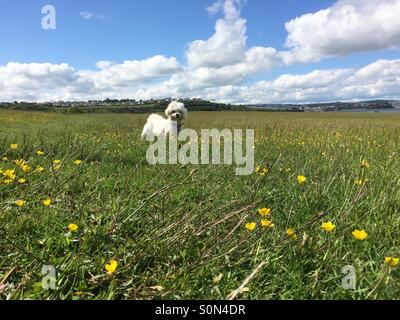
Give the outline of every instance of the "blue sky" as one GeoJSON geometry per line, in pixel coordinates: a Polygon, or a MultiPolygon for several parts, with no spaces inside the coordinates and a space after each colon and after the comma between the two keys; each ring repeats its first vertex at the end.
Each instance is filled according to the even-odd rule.
{"type": "MultiPolygon", "coordinates": [[[[11,61],[24,65],[33,63],[58,65],[65,63],[77,73],[81,70],[97,70],[96,62],[104,60],[121,65],[125,60],[142,61],[160,55],[166,58],[174,58],[181,68],[190,68],[191,63],[186,58],[190,44],[196,40],[207,41],[215,32],[215,22],[227,16],[226,8],[221,8],[211,15],[207,9],[216,2],[212,0],[160,0],[138,1],[118,0],[114,1],[96,0],[43,1],[31,0],[0,0],[0,66],[7,66],[11,61]],[[56,30],[43,30],[41,26],[42,15],[41,10],[45,4],[52,4],[56,10],[56,30]],[[84,18],[82,12],[94,14],[91,18],[84,18]]],[[[390,35],[391,39],[377,48],[368,42],[353,48],[344,48],[345,54],[332,54],[335,50],[333,40],[327,42],[326,47],[315,49],[310,58],[301,59],[298,53],[287,62],[260,68],[260,72],[252,70],[237,74],[241,81],[231,80],[223,81],[207,78],[206,84],[198,85],[198,90],[192,86],[174,93],[178,95],[194,95],[212,97],[212,91],[228,90],[230,86],[249,86],[278,79],[282,75],[305,75],[316,70],[360,69],[381,60],[396,61],[400,58],[399,43],[396,37],[390,35]],[[208,84],[208,93],[203,91],[208,84]],[[323,53],[315,53],[320,50],[327,51],[323,53]]],[[[222,4],[230,2],[240,16],[226,22],[227,27],[241,20],[245,21],[246,43],[239,53],[254,47],[272,48],[278,52],[290,50],[284,45],[289,33],[285,28],[285,23],[308,14],[315,14],[327,8],[341,12],[337,7],[346,5],[353,7],[357,16],[373,14],[372,9],[363,7],[360,0],[343,0],[339,1],[329,0],[309,0],[305,1],[291,0],[271,1],[259,0],[217,0],[222,4]]],[[[171,71],[162,71],[140,83],[129,78],[124,85],[118,82],[117,86],[132,86],[132,92],[124,90],[121,94],[134,96],[138,92],[162,96],[166,94],[164,86],[162,94],[148,87],[150,83],[162,83],[173,77],[179,68],[171,67],[171,71]]],[[[305,25],[316,23],[315,29],[307,30],[313,38],[321,29],[329,35],[322,39],[329,38],[332,32],[323,29],[324,25],[318,26],[318,20],[305,17],[304,22],[294,26],[292,33],[301,35],[296,45],[302,50],[316,44],[319,39],[307,41],[308,32],[300,29],[305,25]]],[[[386,10],[398,8],[398,0],[370,0],[378,5],[393,5],[386,10]]],[[[198,65],[190,75],[191,79],[202,68],[210,67],[207,61],[204,65],[198,65]]],[[[232,100],[241,100],[245,94],[230,92],[232,100]]],[[[20,98],[15,95],[16,88],[9,88],[10,93],[4,97],[20,98]]],[[[218,92],[215,98],[219,100],[230,101],[218,92]]],[[[297,99],[284,96],[281,102],[291,102],[297,99]]],[[[326,23],[334,25],[336,15],[332,15],[326,23]]],[[[85,96],[80,90],[76,90],[78,99],[85,96]]],[[[367,98],[363,96],[343,97],[348,99],[367,98]]],[[[118,96],[118,93],[109,88],[110,95],[118,96]]],[[[345,39],[342,44],[347,46],[351,39],[345,39]]],[[[354,28],[368,28],[358,23],[354,28]]],[[[68,98],[74,99],[73,93],[67,93],[68,98]]],[[[94,81],[92,76],[85,76],[85,82],[89,78],[94,81]]],[[[356,30],[357,35],[362,34],[363,30],[356,30]]],[[[201,49],[208,52],[205,44],[201,49]]],[[[215,50],[224,51],[224,46],[215,50]]],[[[218,65],[218,70],[226,66],[218,65]]],[[[43,95],[51,98],[51,94],[43,95]]],[[[370,18],[366,15],[365,22],[370,18]]]]}

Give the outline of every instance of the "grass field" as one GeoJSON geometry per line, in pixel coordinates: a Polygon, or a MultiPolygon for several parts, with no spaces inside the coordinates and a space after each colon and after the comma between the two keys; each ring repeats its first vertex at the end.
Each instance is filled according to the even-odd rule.
{"type": "Polygon", "coordinates": [[[235,176],[234,166],[223,165],[213,166],[174,165],[152,166],[145,161],[146,145],[138,138],[147,115],[65,115],[61,114],[0,111],[0,267],[0,299],[226,299],[261,262],[266,263],[236,296],[240,299],[400,299],[400,265],[394,266],[396,260],[385,261],[385,257],[400,257],[400,114],[326,113],[192,112],[187,126],[193,128],[254,128],[256,137],[255,147],[256,163],[261,170],[249,176],[235,176]],[[50,264],[56,268],[56,289],[45,290],[42,286],[42,267],[50,264]],[[356,290],[342,289],[342,268],[347,265],[354,266],[356,273],[356,290]],[[369,236],[363,240],[357,240],[352,233],[356,229],[365,230],[369,236]],[[336,227],[330,232],[322,229],[322,223],[331,221],[336,227]],[[259,223],[263,218],[273,222],[274,227],[264,227],[259,223]],[[268,216],[262,218],[257,209],[271,208],[268,216]],[[246,230],[246,223],[257,222],[254,231],[246,230]],[[296,232],[290,237],[285,233],[290,227],[296,232]],[[307,180],[300,184],[297,176],[305,176],[307,180]]]}

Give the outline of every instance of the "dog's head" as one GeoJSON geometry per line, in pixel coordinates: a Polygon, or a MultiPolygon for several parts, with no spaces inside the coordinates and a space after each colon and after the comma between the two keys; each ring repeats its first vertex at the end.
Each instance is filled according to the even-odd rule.
{"type": "Polygon", "coordinates": [[[165,113],[170,120],[177,121],[178,123],[182,123],[187,119],[188,115],[188,112],[183,103],[175,101],[174,101],[170,103],[165,111],[165,113]]]}

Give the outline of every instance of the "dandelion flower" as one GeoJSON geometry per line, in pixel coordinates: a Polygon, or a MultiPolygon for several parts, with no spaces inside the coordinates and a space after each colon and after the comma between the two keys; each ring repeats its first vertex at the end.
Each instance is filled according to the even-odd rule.
{"type": "Polygon", "coordinates": [[[53,161],[54,166],[55,165],[57,165],[61,163],[61,160],[57,160],[59,159],[53,161]]]}
{"type": "Polygon", "coordinates": [[[26,201],[21,199],[16,201],[15,200],[15,205],[17,205],[19,207],[23,207],[25,205],[26,201]]]}
{"type": "Polygon", "coordinates": [[[37,150],[36,153],[38,156],[44,155],[44,151],[41,150],[37,150]]]}
{"type": "Polygon", "coordinates": [[[255,168],[255,172],[258,173],[260,170],[260,166],[258,166],[255,168]]]}
{"type": "Polygon", "coordinates": [[[297,239],[296,231],[294,229],[290,228],[286,230],[286,235],[291,238],[293,239],[297,239]]]}
{"type": "Polygon", "coordinates": [[[398,265],[400,260],[399,258],[389,257],[385,257],[385,262],[391,266],[392,267],[394,267],[398,265]]]}
{"type": "Polygon", "coordinates": [[[245,228],[249,231],[253,231],[256,227],[256,223],[254,222],[250,222],[252,223],[247,223],[245,224],[245,228]]]}
{"type": "Polygon", "coordinates": [[[272,222],[272,221],[266,219],[262,219],[264,220],[261,220],[261,226],[265,228],[274,228],[275,226],[272,222]]]}
{"type": "Polygon", "coordinates": [[[72,232],[75,232],[78,228],[79,227],[75,224],[72,223],[68,225],[68,229],[72,232]]]}
{"type": "Polygon", "coordinates": [[[46,207],[49,207],[51,204],[51,199],[50,198],[48,199],[42,200],[42,204],[46,207]]]}
{"type": "Polygon", "coordinates": [[[364,230],[357,230],[357,229],[352,232],[353,237],[358,240],[364,240],[368,237],[368,233],[364,230]]]}
{"type": "Polygon", "coordinates": [[[115,260],[110,260],[108,264],[105,265],[105,268],[109,275],[110,274],[111,274],[115,272],[118,265],[118,262],[115,260]]]}
{"type": "Polygon", "coordinates": [[[297,180],[299,184],[304,184],[306,182],[307,178],[305,176],[301,175],[297,177],[297,180]]]}
{"type": "Polygon", "coordinates": [[[12,150],[16,150],[18,148],[18,144],[11,144],[10,147],[12,150]]]}
{"type": "Polygon", "coordinates": [[[80,165],[82,161],[80,160],[75,160],[73,163],[76,165],[80,165]]]}
{"type": "Polygon", "coordinates": [[[257,210],[259,211],[258,212],[261,216],[265,216],[269,215],[269,214],[271,210],[270,208],[261,208],[257,210]]]}
{"type": "Polygon", "coordinates": [[[336,227],[333,223],[329,221],[330,222],[324,222],[321,227],[324,231],[328,232],[332,232],[335,228],[336,227]]]}
{"type": "Polygon", "coordinates": [[[22,178],[20,178],[19,180],[18,178],[18,183],[22,184],[26,183],[26,179],[22,178]]]}

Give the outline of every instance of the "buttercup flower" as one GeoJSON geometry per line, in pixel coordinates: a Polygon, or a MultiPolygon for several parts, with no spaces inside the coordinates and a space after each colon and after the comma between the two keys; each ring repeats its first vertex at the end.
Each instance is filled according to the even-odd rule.
{"type": "Polygon", "coordinates": [[[40,173],[44,171],[44,167],[40,166],[37,166],[35,170],[35,172],[40,173]]]}
{"type": "Polygon", "coordinates": [[[109,275],[110,274],[111,274],[115,272],[118,265],[118,262],[115,260],[110,260],[110,262],[109,263],[105,265],[105,268],[109,275]]]}
{"type": "Polygon", "coordinates": [[[23,207],[25,205],[26,201],[21,199],[16,201],[15,200],[15,205],[17,205],[19,207],[23,207]]]}
{"type": "Polygon", "coordinates": [[[266,219],[262,219],[264,220],[261,220],[261,226],[265,228],[274,228],[275,226],[272,222],[272,221],[266,219]]]}
{"type": "Polygon", "coordinates": [[[18,144],[11,144],[10,147],[12,150],[16,150],[18,148],[18,144]]]}
{"type": "Polygon", "coordinates": [[[75,160],[73,163],[76,165],[80,165],[82,161],[80,160],[75,160]]]}
{"type": "Polygon", "coordinates": [[[355,181],[355,185],[359,186],[363,186],[367,184],[369,180],[367,179],[358,179],[355,181]]]}
{"type": "Polygon", "coordinates": [[[392,267],[394,267],[398,265],[400,260],[399,258],[389,257],[385,257],[385,262],[391,266],[392,267]]]}
{"type": "Polygon", "coordinates": [[[42,204],[46,207],[49,207],[51,204],[51,199],[50,198],[48,199],[42,200],[42,204]]]}
{"type": "Polygon", "coordinates": [[[36,153],[38,156],[44,155],[44,151],[41,150],[37,150],[36,153]]]}
{"type": "Polygon", "coordinates": [[[14,169],[8,169],[6,170],[2,173],[4,177],[8,178],[10,180],[15,180],[16,176],[15,171],[14,169]]]}
{"type": "Polygon", "coordinates": [[[322,223],[322,224],[321,228],[327,232],[332,232],[335,228],[336,227],[334,223],[333,225],[333,223],[329,221],[329,222],[322,223]]]}
{"type": "Polygon", "coordinates": [[[253,231],[256,227],[256,223],[254,222],[250,222],[252,223],[247,223],[245,224],[245,228],[249,231],[253,231]]]}
{"type": "Polygon", "coordinates": [[[291,238],[293,239],[297,239],[296,231],[294,229],[290,228],[286,230],[286,235],[291,238]]]}
{"type": "Polygon", "coordinates": [[[363,168],[369,168],[370,166],[370,165],[367,160],[362,160],[360,166],[363,168]]]}
{"type": "Polygon", "coordinates": [[[259,210],[258,208],[258,213],[262,216],[266,216],[270,213],[271,209],[269,208],[260,208],[259,210]]]}
{"type": "Polygon", "coordinates": [[[364,240],[368,237],[368,233],[364,230],[359,230],[357,229],[352,232],[353,237],[358,240],[364,240]]]}
{"type": "Polygon", "coordinates": [[[75,224],[72,223],[68,225],[68,229],[72,232],[76,231],[78,228],[79,227],[75,224]]]}
{"type": "Polygon", "coordinates": [[[307,178],[305,176],[301,175],[297,177],[297,180],[299,184],[304,184],[306,182],[307,178]]]}
{"type": "Polygon", "coordinates": [[[18,178],[18,183],[23,184],[27,181],[25,180],[27,179],[21,178],[19,180],[18,178]]]}
{"type": "Polygon", "coordinates": [[[29,173],[31,169],[31,168],[28,164],[24,164],[22,167],[22,171],[25,173],[29,173]]]}
{"type": "Polygon", "coordinates": [[[53,161],[54,166],[55,165],[57,165],[61,163],[61,160],[57,160],[59,159],[53,161]]]}

